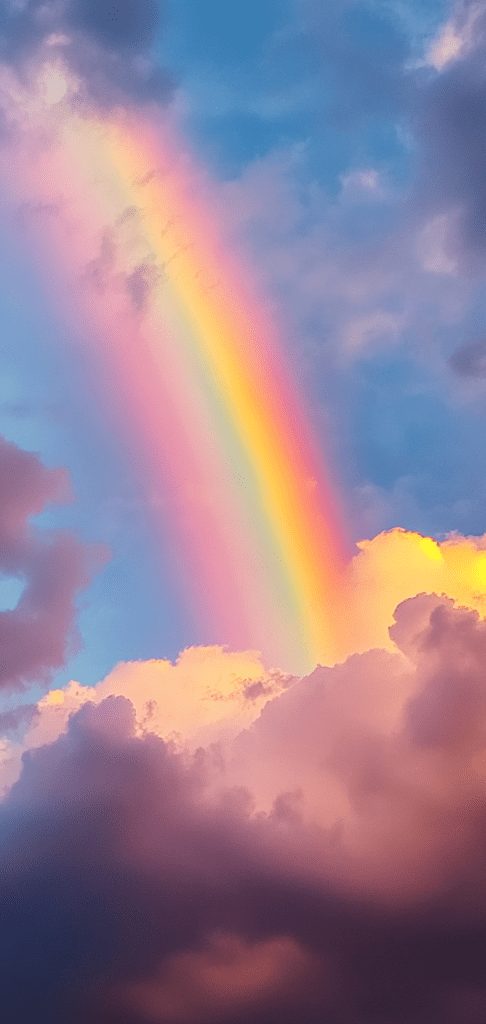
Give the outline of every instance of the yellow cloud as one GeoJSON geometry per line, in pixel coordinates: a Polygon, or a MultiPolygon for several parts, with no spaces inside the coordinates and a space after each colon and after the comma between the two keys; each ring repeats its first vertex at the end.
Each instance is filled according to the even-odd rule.
{"type": "Polygon", "coordinates": [[[182,652],[174,665],[168,661],[131,662],[119,664],[96,689],[98,701],[111,694],[127,696],[134,704],[140,725],[165,737],[183,738],[192,745],[205,744],[223,735],[228,736],[243,728],[257,716],[270,695],[281,691],[283,680],[267,670],[256,652],[229,652],[218,646],[189,648],[182,652]]]}
{"type": "Polygon", "coordinates": [[[40,704],[44,703],[46,705],[60,705],[64,704],[65,698],[65,694],[63,690],[59,689],[55,689],[50,691],[49,691],[45,698],[40,703],[40,704]]]}
{"type": "Polygon", "coordinates": [[[358,543],[359,553],[353,560],[350,572],[350,586],[354,611],[344,626],[343,650],[345,655],[376,647],[395,649],[388,635],[388,628],[392,623],[394,610],[400,602],[421,592],[444,594],[466,607],[476,609],[482,616],[486,616],[486,536],[477,538],[454,535],[441,542],[401,529],[395,529],[358,543]]]}

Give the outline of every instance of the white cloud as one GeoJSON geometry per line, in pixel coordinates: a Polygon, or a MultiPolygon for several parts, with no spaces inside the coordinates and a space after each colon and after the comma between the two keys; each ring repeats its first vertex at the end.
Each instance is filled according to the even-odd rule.
{"type": "Polygon", "coordinates": [[[345,325],[342,336],[343,353],[353,355],[361,351],[373,341],[388,342],[390,339],[394,341],[399,337],[403,324],[402,318],[395,316],[388,312],[378,309],[376,311],[354,319],[350,321],[345,325]]]}
{"type": "Polygon", "coordinates": [[[484,8],[482,3],[473,3],[464,17],[464,9],[460,10],[455,18],[450,19],[440,30],[429,46],[426,56],[426,62],[440,72],[453,62],[460,60],[474,44],[474,31],[476,22],[483,12],[484,8]]]}

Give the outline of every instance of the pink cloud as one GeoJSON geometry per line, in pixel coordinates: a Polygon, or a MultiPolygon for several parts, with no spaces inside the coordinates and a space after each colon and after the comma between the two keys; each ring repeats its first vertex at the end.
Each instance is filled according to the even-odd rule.
{"type": "Polygon", "coordinates": [[[159,975],[148,980],[120,989],[113,998],[114,1005],[132,1007],[146,1020],[158,1024],[165,1022],[187,1024],[206,1024],[207,1020],[227,1022],[228,1014],[232,1016],[259,1012],[262,1003],[269,1002],[294,1007],[294,1013],[303,1012],[308,999],[307,987],[315,988],[320,966],[317,959],[305,951],[293,939],[281,937],[253,943],[246,942],[237,935],[216,932],[207,936],[200,950],[175,955],[164,964],[159,975]]]}

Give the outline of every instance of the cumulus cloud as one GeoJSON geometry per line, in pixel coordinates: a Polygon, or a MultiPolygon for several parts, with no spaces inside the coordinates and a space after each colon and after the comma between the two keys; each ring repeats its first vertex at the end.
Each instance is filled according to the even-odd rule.
{"type": "Polygon", "coordinates": [[[95,687],[85,687],[73,681],[67,689],[50,691],[39,705],[42,710],[41,720],[35,722],[26,739],[27,746],[38,746],[55,738],[66,726],[69,716],[86,701],[94,700],[98,703],[109,696],[126,696],[135,708],[140,731],[156,732],[166,739],[182,742],[194,750],[202,743],[207,745],[214,740],[235,735],[245,722],[249,723],[256,718],[266,701],[292,684],[296,678],[281,671],[266,669],[256,652],[228,652],[219,647],[192,647],[182,652],[175,663],[160,660],[120,663],[95,687]]]}
{"type": "MultiPolygon", "coordinates": [[[[69,716],[88,700],[99,702],[110,695],[122,695],[130,699],[135,707],[139,732],[153,731],[192,750],[222,740],[229,740],[258,717],[268,701],[294,687],[296,677],[282,670],[268,669],[256,652],[231,652],[219,647],[194,647],[183,651],[175,663],[162,660],[120,663],[94,688],[74,682],[66,689],[50,691],[40,703],[41,717],[34,721],[26,736],[26,746],[35,747],[53,740],[65,729],[69,716]]],[[[342,658],[374,648],[396,654],[395,641],[389,630],[395,608],[409,597],[421,592],[442,594],[484,616],[486,611],[486,538],[464,538],[454,534],[441,542],[399,528],[358,543],[358,552],[351,562],[348,581],[349,613],[342,625],[340,640],[342,658]]],[[[18,766],[22,747],[17,747],[15,757],[18,766]]]]}
{"type": "Polygon", "coordinates": [[[408,597],[424,591],[443,594],[484,615],[486,610],[486,564],[485,537],[462,537],[453,533],[441,542],[400,528],[381,533],[373,539],[358,542],[359,553],[352,561],[350,573],[352,591],[354,595],[354,617],[347,627],[347,648],[349,652],[365,650],[372,646],[389,648],[388,628],[395,607],[408,597]]]}
{"type": "Polygon", "coordinates": [[[69,494],[69,482],[64,470],[46,470],[35,454],[27,453],[0,437],[0,490],[2,494],[0,513],[0,573],[20,579],[26,584],[16,607],[0,613],[0,685],[4,688],[21,690],[31,681],[50,681],[54,669],[61,667],[80,641],[74,628],[76,594],[88,586],[95,569],[103,564],[107,554],[101,547],[84,545],[67,531],[40,531],[29,523],[30,518],[41,513],[47,504],[61,500],[69,494]]]}
{"type": "Polygon", "coordinates": [[[202,782],[197,762],[187,766],[156,736],[135,737],[132,705],[123,698],[109,698],[97,708],[87,704],[71,719],[67,735],[25,757],[23,774],[0,810],[4,866],[5,922],[0,1005],[11,1019],[27,1019],[34,1011],[39,1019],[82,1020],[87,1013],[94,1020],[167,1020],[247,1019],[248,1014],[263,1013],[263,1018],[289,1020],[289,1010],[315,1003],[320,972],[307,937],[305,907],[299,908],[301,885],[291,886],[277,875],[272,879],[252,849],[251,827],[229,815],[203,807],[199,798],[202,782]],[[33,965],[28,987],[19,983],[20,959],[33,965]],[[17,931],[14,921],[28,909],[28,926],[17,931]],[[302,981],[313,983],[309,994],[301,995],[302,981]],[[295,928],[290,923],[294,912],[300,921],[295,928]],[[71,938],[64,932],[68,918],[71,938]]]}
{"type": "Polygon", "coordinates": [[[321,825],[322,862],[317,870],[326,877],[335,876],[355,890],[399,902],[446,897],[458,910],[473,913],[473,893],[482,901],[477,885],[485,854],[482,824],[485,803],[486,697],[483,673],[485,623],[476,612],[455,606],[451,600],[435,595],[419,595],[398,605],[390,632],[399,652],[368,651],[330,669],[320,669],[265,706],[258,720],[234,744],[231,763],[235,778],[247,780],[260,808],[271,809],[279,789],[299,792],[300,822],[321,825]]]}
{"type": "MultiPolygon", "coordinates": [[[[484,539],[452,537],[440,544],[420,535],[394,531],[362,543],[352,568],[358,607],[369,608],[369,617],[355,621],[347,639],[349,658],[301,679],[265,669],[256,653],[233,653],[217,647],[188,649],[175,662],[122,663],[94,688],[73,683],[23,707],[2,713],[0,835],[3,870],[0,886],[4,918],[0,955],[0,1008],[4,1019],[141,1024],[293,1023],[297,1016],[306,1024],[335,1019],[345,1024],[480,1021],[486,1007],[482,959],[476,954],[483,942],[486,781],[485,593],[486,551],[484,539]]],[[[37,457],[2,442],[0,466],[4,501],[0,530],[2,568],[40,575],[37,553],[67,537],[34,529],[28,519],[68,493],[65,473],[44,469],[37,457]]],[[[46,634],[54,582],[65,596],[62,560],[47,583],[39,582],[36,612],[46,634]]],[[[72,623],[72,602],[57,628],[60,647],[65,622],[72,623]]]]}
{"type": "MultiPolygon", "coordinates": [[[[22,772],[0,807],[3,908],[0,1002],[5,1019],[92,1020],[105,1024],[203,1024],[257,1020],[267,1024],[337,1020],[344,1024],[387,1021],[479,1024],[486,1007],[483,964],[486,771],[485,623],[478,613],[437,595],[420,595],[399,604],[391,630],[396,652],[369,651],[296,682],[274,695],[240,736],[193,752],[137,726],[137,712],[128,698],[114,695],[87,701],[69,717],[65,733],[24,754],[22,772]]],[[[52,691],[50,707],[63,706],[58,691],[52,691]]]]}

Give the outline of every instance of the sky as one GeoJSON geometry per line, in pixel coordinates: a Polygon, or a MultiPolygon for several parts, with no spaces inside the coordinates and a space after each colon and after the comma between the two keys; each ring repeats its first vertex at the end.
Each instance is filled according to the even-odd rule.
{"type": "Polygon", "coordinates": [[[11,1024],[398,1024],[482,1024],[485,1018],[486,610],[486,168],[484,155],[486,3],[420,0],[271,0],[229,5],[220,0],[4,0],[0,10],[0,839],[1,853],[0,1010],[11,1024]]]}

